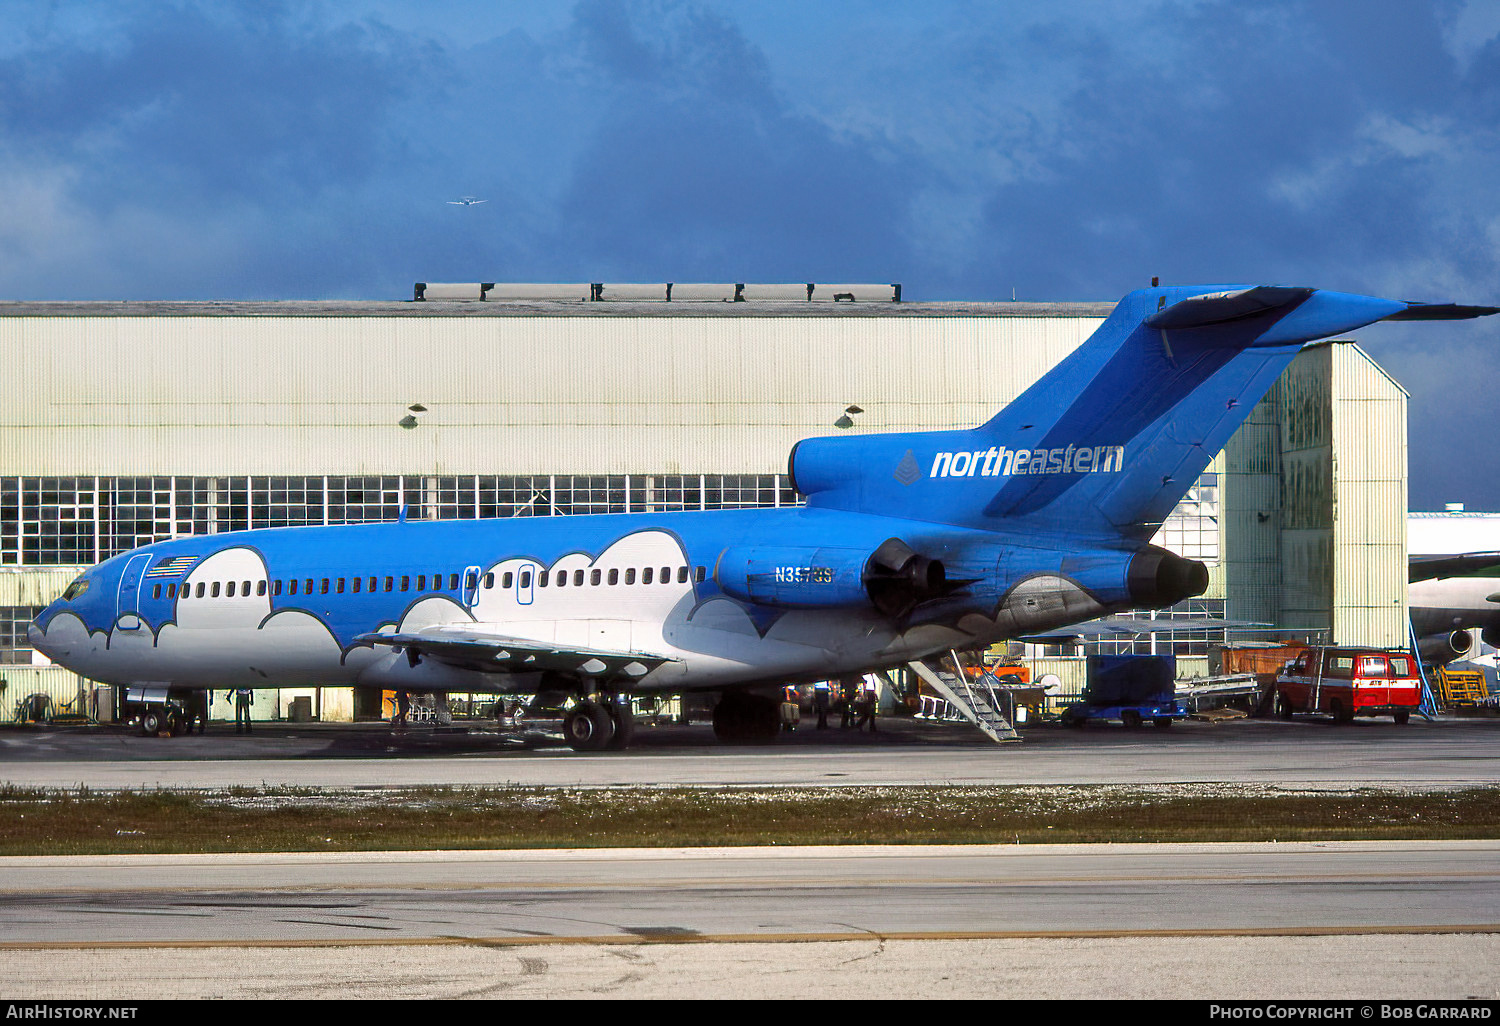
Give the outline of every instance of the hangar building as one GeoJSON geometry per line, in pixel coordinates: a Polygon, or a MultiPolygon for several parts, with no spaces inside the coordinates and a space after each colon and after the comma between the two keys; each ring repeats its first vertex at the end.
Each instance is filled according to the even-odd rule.
{"type": "MultiPolygon", "coordinates": [[[[1090,335],[1113,303],[932,303],[900,301],[900,286],[675,286],[503,286],[419,286],[411,302],[0,302],[0,342],[9,371],[0,384],[0,718],[11,719],[25,695],[49,693],[55,709],[86,710],[91,688],[27,647],[24,627],[85,566],[150,540],[255,527],[395,519],[404,505],[410,517],[465,518],[787,505],[800,501],[786,479],[786,458],[795,441],[809,435],[969,427],[984,421],[1090,335]]],[[[1382,646],[1405,646],[1406,393],[1355,344],[1332,342],[1304,351],[1163,527],[1157,542],[1212,566],[1210,592],[1162,615],[1184,620],[1221,615],[1277,628],[1243,637],[1303,637],[1382,646]]],[[[1031,648],[1036,673],[1057,672],[1071,689],[1081,684],[1084,650],[1178,651],[1181,674],[1204,674],[1209,631],[1031,648]]],[[[325,720],[383,713],[338,688],[257,696],[263,714],[305,697],[325,720]]]]}

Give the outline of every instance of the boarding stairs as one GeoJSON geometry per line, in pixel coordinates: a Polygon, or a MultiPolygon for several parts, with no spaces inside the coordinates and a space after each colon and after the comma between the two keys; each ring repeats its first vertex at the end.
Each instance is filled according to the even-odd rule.
{"type": "MultiPolygon", "coordinates": [[[[993,677],[987,674],[982,677],[980,682],[970,682],[965,674],[949,672],[924,660],[914,660],[907,665],[923,682],[940,695],[965,718],[997,743],[1017,742],[1022,739],[1010,720],[1012,704],[1003,688],[997,687],[993,677]]],[[[955,667],[963,667],[956,653],[951,653],[955,667]]]]}

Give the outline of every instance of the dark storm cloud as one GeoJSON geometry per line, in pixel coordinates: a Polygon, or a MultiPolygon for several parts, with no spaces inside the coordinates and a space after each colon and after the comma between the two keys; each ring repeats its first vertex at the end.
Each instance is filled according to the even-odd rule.
{"type": "Polygon", "coordinates": [[[911,163],[864,141],[840,141],[826,124],[792,114],[773,89],[764,59],[723,17],[690,6],[664,5],[650,21],[628,17],[625,6],[613,0],[593,0],[578,7],[577,28],[602,90],[599,127],[577,160],[560,212],[568,234],[566,241],[591,266],[620,274],[679,280],[826,280],[851,277],[889,279],[906,261],[904,195],[913,174],[911,163]]]}
{"type": "Polygon", "coordinates": [[[79,199],[94,204],[262,199],[288,190],[310,194],[377,175],[389,146],[390,113],[434,54],[372,24],[308,28],[248,5],[208,14],[196,6],[142,8],[110,46],[76,48],[62,41],[25,51],[0,67],[0,125],[11,147],[29,147],[80,166],[79,199]]]}

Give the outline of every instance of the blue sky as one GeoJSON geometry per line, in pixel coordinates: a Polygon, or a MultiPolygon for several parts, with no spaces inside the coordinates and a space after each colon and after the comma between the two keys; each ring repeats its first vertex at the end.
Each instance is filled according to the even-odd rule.
{"type": "MultiPolygon", "coordinates": [[[[0,1],[0,298],[406,298],[414,280],[899,280],[911,299],[1109,300],[1147,282],[1290,282],[1411,299],[1500,303],[1500,0],[1053,0],[1049,3],[581,0],[577,2],[49,3],[0,1]],[[445,202],[466,194],[489,200],[465,209],[445,202]]],[[[1500,509],[1500,464],[1493,447],[1500,324],[1379,325],[1359,337],[1410,391],[1411,505],[1500,509]]]]}

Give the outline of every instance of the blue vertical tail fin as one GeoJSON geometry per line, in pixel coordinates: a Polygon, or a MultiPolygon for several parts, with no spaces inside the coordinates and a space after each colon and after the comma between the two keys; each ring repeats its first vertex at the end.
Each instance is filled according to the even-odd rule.
{"type": "Polygon", "coordinates": [[[988,422],[972,430],[807,439],[793,450],[790,475],[811,506],[836,508],[989,529],[1060,529],[1091,535],[1148,538],[1306,343],[1410,311],[1416,304],[1304,288],[1221,286],[1149,288],[1129,293],[1088,340],[988,422]]]}

